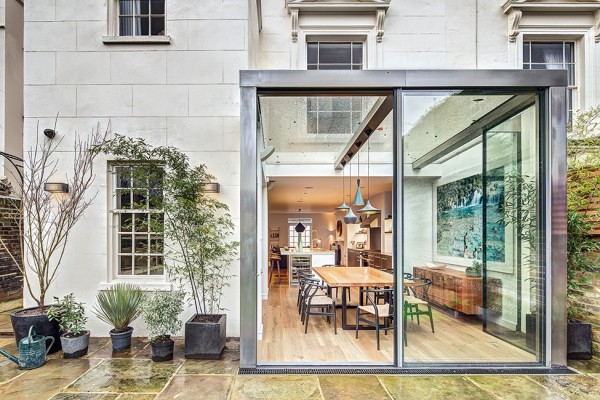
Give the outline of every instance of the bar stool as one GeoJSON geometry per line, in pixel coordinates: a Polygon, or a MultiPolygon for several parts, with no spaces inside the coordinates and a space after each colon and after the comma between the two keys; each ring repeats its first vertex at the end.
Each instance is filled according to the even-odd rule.
{"type": "Polygon", "coordinates": [[[273,253],[269,255],[269,260],[271,265],[271,269],[269,277],[269,284],[271,281],[273,272],[275,268],[275,264],[277,266],[278,274],[278,284],[282,283],[281,282],[281,273],[280,264],[281,256],[277,254],[273,253]]]}

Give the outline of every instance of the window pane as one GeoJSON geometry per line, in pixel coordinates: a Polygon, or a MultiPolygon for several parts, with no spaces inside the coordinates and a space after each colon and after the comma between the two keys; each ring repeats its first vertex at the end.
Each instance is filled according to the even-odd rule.
{"type": "Polygon", "coordinates": [[[144,213],[139,213],[141,214],[135,214],[135,224],[134,228],[135,232],[148,232],[148,214],[144,213]]]}
{"type": "Polygon", "coordinates": [[[574,44],[570,42],[566,42],[568,43],[565,43],[565,62],[568,63],[573,63],[574,61],[574,44]]]}
{"type": "Polygon", "coordinates": [[[531,43],[531,62],[536,63],[545,63],[554,64],[563,62],[563,47],[562,43],[531,43]]]}
{"type": "Polygon", "coordinates": [[[153,189],[149,190],[149,208],[157,210],[162,208],[163,193],[162,190],[158,189],[153,189]]]}
{"type": "Polygon", "coordinates": [[[352,43],[352,63],[355,64],[361,64],[362,66],[363,60],[363,44],[361,43],[352,43]]]}
{"type": "Polygon", "coordinates": [[[322,98],[317,98],[318,106],[318,111],[322,112],[325,111],[332,111],[333,109],[333,98],[331,97],[320,97],[322,98]]]}
{"type": "Polygon", "coordinates": [[[352,65],[352,69],[355,70],[362,70],[362,65],[352,65]]]}
{"type": "Polygon", "coordinates": [[[332,101],[332,110],[335,111],[350,111],[351,107],[351,98],[347,97],[340,97],[338,98],[333,98],[332,101]]]}
{"type": "Polygon", "coordinates": [[[314,65],[308,65],[307,68],[309,70],[317,70],[318,68],[318,66],[313,64],[314,65]]]}
{"type": "Polygon", "coordinates": [[[360,97],[353,97],[352,100],[352,110],[355,111],[362,111],[362,101],[360,97]]]}
{"type": "Polygon", "coordinates": [[[531,69],[539,70],[552,69],[564,69],[566,68],[564,64],[531,64],[531,69]]]}
{"type": "Polygon", "coordinates": [[[575,65],[571,64],[570,64],[566,66],[566,67],[568,71],[568,85],[573,86],[575,85],[575,65]]]}
{"type": "Polygon", "coordinates": [[[318,44],[316,43],[308,43],[307,46],[307,63],[310,64],[317,64],[318,62],[318,44]]]}
{"type": "Polygon", "coordinates": [[[148,17],[145,17],[141,18],[136,18],[136,23],[137,35],[145,36],[149,35],[149,19],[148,17]]]}
{"type": "Polygon", "coordinates": [[[319,63],[322,64],[351,64],[351,54],[350,43],[320,43],[319,52],[319,63]]]}
{"type": "Polygon", "coordinates": [[[117,189],[116,194],[117,206],[116,204],[117,209],[130,209],[131,207],[131,191],[128,189],[117,189]]]}
{"type": "Polygon", "coordinates": [[[163,251],[163,240],[162,236],[160,236],[152,235],[150,241],[150,245],[149,252],[152,253],[162,253],[163,251]]]}
{"type": "Polygon", "coordinates": [[[133,17],[120,17],[119,20],[119,35],[122,36],[132,36],[134,35],[134,31],[133,22],[134,21],[133,17]]]}
{"type": "Polygon", "coordinates": [[[135,259],[135,269],[134,274],[137,275],[147,275],[148,271],[148,257],[144,256],[136,256],[135,259]]]}
{"type": "Polygon", "coordinates": [[[130,256],[120,256],[119,259],[119,274],[122,275],[131,275],[132,273],[132,257],[130,256]]]}
{"type": "Polygon", "coordinates": [[[149,13],[149,0],[135,0],[135,10],[137,15],[148,15],[149,13]]]}
{"type": "Polygon", "coordinates": [[[164,17],[160,16],[162,17],[152,17],[151,20],[151,34],[155,36],[160,36],[165,34],[164,25],[165,27],[164,18],[164,17]]]}
{"type": "Polygon", "coordinates": [[[164,272],[164,258],[162,257],[150,257],[150,275],[162,275],[164,272]]]}
{"type": "Polygon", "coordinates": [[[132,230],[132,214],[126,213],[122,213],[124,214],[119,214],[120,223],[119,224],[119,230],[122,232],[131,232],[132,230]]]}
{"type": "Polygon", "coordinates": [[[317,133],[317,127],[318,113],[316,112],[308,112],[307,115],[307,132],[310,133],[317,133]]]}
{"type": "Polygon", "coordinates": [[[150,213],[150,231],[153,232],[159,232],[159,233],[164,231],[164,216],[165,215],[161,214],[152,213],[151,215],[150,213]]]}
{"type": "Polygon", "coordinates": [[[165,1],[163,0],[151,0],[151,8],[150,10],[151,14],[155,15],[160,14],[164,14],[165,12],[165,1]]]}
{"type": "Polygon", "coordinates": [[[308,97],[307,100],[307,110],[310,111],[318,111],[317,105],[318,103],[318,98],[314,97],[308,97]]]}
{"type": "Polygon", "coordinates": [[[357,113],[353,113],[352,116],[352,128],[350,133],[352,133],[359,127],[362,120],[361,115],[357,113]]]}
{"type": "Polygon", "coordinates": [[[119,240],[119,252],[122,253],[131,253],[132,251],[132,236],[130,235],[120,235],[119,240]]]}
{"type": "Polygon", "coordinates": [[[120,0],[119,5],[119,14],[120,16],[133,15],[133,0],[120,0]]]}
{"type": "Polygon", "coordinates": [[[342,64],[326,65],[320,64],[319,67],[320,70],[349,70],[351,69],[351,65],[349,64],[342,64]]]}
{"type": "Polygon", "coordinates": [[[148,243],[148,239],[147,235],[136,235],[135,238],[135,253],[148,253],[148,248],[149,250],[148,243]]]}
{"type": "Polygon", "coordinates": [[[117,187],[120,188],[126,188],[131,187],[130,167],[118,167],[116,168],[117,182],[117,187]]]}
{"type": "Polygon", "coordinates": [[[347,133],[351,131],[351,119],[350,112],[337,112],[333,113],[320,113],[319,120],[319,133],[328,134],[333,134],[335,133],[340,134],[347,133]]]}
{"type": "Polygon", "coordinates": [[[525,63],[529,63],[530,61],[530,45],[527,41],[523,46],[523,62],[525,63]]]}

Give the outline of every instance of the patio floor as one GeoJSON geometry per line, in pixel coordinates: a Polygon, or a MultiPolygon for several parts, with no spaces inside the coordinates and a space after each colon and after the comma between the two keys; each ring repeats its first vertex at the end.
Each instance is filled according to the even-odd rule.
{"type": "MultiPolygon", "coordinates": [[[[30,371],[21,371],[11,362],[4,358],[0,359],[0,398],[4,400],[15,399],[134,399],[138,400],[155,399],[389,399],[446,399],[450,398],[475,399],[600,399],[600,361],[576,362],[569,366],[579,371],[581,375],[547,376],[530,375],[490,376],[437,375],[433,376],[312,375],[237,375],[239,355],[235,342],[230,343],[222,359],[218,361],[184,360],[182,339],[176,340],[175,361],[163,363],[153,363],[150,359],[150,349],[147,339],[134,338],[131,350],[112,355],[109,338],[92,338],[88,356],[82,359],[64,360],[60,352],[50,356],[46,366],[30,371]]],[[[16,355],[16,347],[12,338],[1,338],[0,347],[16,355]]]]}

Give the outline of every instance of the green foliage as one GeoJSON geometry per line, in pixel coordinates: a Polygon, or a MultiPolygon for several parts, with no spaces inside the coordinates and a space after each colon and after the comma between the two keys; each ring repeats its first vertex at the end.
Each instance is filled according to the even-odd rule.
{"type": "Polygon", "coordinates": [[[141,311],[142,302],[144,298],[143,293],[138,285],[126,283],[117,283],[110,288],[97,294],[98,307],[94,306],[94,314],[101,320],[114,327],[115,332],[124,332],[133,320],[134,321],[140,315],[141,311]]]}
{"type": "Polygon", "coordinates": [[[150,229],[155,232],[164,232],[166,265],[170,277],[189,293],[196,309],[196,314],[215,314],[221,311],[220,304],[224,290],[231,276],[228,272],[230,265],[237,257],[238,243],[230,240],[233,234],[234,226],[227,205],[203,192],[204,184],[212,182],[215,178],[207,172],[205,165],[191,166],[187,156],[178,149],[171,147],[152,147],[140,139],[116,135],[114,139],[106,142],[96,149],[122,161],[137,162],[134,177],[160,182],[161,191],[157,191],[155,195],[160,197],[165,217],[150,229]]]}
{"type": "Polygon", "coordinates": [[[600,252],[600,241],[589,233],[600,224],[600,158],[600,107],[594,107],[587,111],[577,113],[568,136],[568,176],[567,195],[568,223],[567,227],[568,307],[568,317],[571,321],[576,318],[576,309],[577,299],[583,286],[589,283],[585,276],[587,272],[597,271],[599,258],[596,253],[600,252]]]}
{"type": "Polygon", "coordinates": [[[52,307],[48,310],[47,315],[50,321],[58,321],[60,329],[63,333],[78,337],[85,328],[85,323],[87,322],[87,318],[85,315],[84,303],[75,301],[74,294],[72,293],[65,296],[61,299],[54,297],[57,305],[52,307]]]}
{"type": "Polygon", "coordinates": [[[481,276],[482,274],[482,263],[476,260],[473,260],[472,265],[472,266],[466,268],[467,277],[468,276],[481,276]]]}
{"type": "Polygon", "coordinates": [[[178,317],[183,311],[185,293],[181,291],[157,291],[146,297],[142,313],[142,317],[147,326],[149,337],[151,341],[165,337],[169,335],[174,335],[182,328],[182,322],[178,317]]]}

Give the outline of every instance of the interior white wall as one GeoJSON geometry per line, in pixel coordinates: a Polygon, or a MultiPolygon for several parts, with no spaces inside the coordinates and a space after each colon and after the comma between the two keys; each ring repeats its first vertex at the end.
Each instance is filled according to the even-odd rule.
{"type": "MultiPolygon", "coordinates": [[[[288,246],[289,242],[287,233],[288,225],[288,218],[312,218],[313,220],[311,230],[316,230],[318,234],[318,238],[321,239],[321,248],[329,249],[330,240],[331,238],[331,242],[335,241],[336,231],[336,216],[334,211],[330,213],[269,213],[268,219],[269,229],[279,228],[280,238],[280,246],[288,246]]],[[[312,234],[314,240],[314,231],[312,234]]],[[[268,241],[265,245],[268,246],[268,241]]]]}

